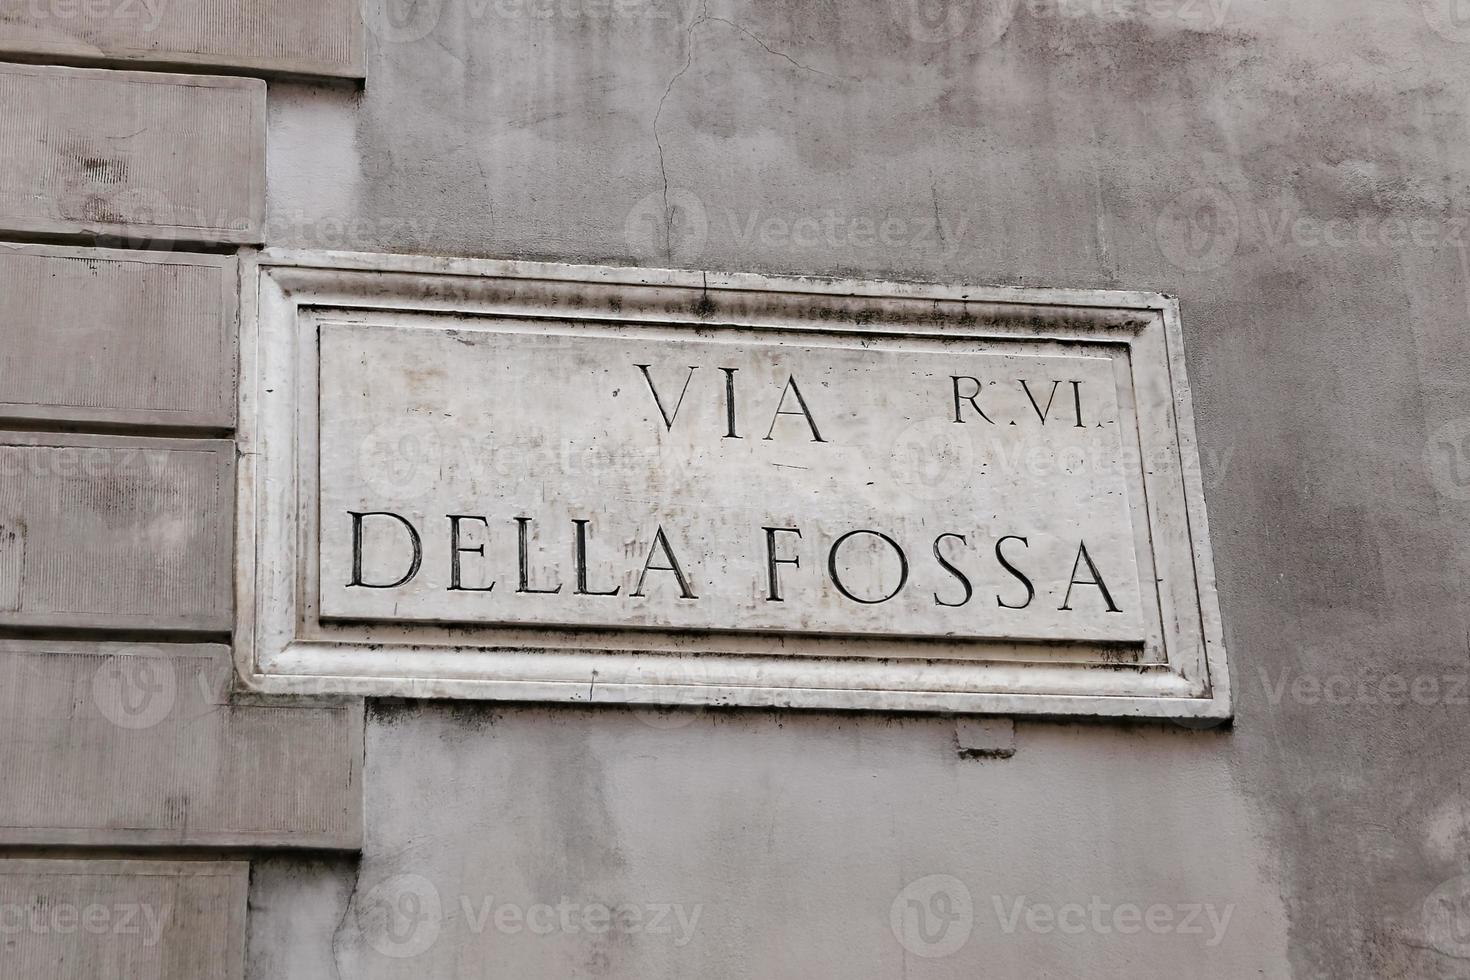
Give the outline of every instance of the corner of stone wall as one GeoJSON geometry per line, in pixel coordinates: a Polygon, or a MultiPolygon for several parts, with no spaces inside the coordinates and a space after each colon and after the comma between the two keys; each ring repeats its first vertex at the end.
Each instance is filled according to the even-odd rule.
{"type": "Polygon", "coordinates": [[[354,0],[329,0],[287,8],[262,0],[225,4],[122,7],[41,1],[0,16],[0,321],[0,692],[0,764],[9,775],[0,803],[0,905],[21,917],[6,923],[8,957],[18,976],[95,977],[126,961],[133,977],[237,980],[244,975],[245,913],[250,860],[303,850],[351,855],[361,846],[363,708],[360,701],[274,703],[236,695],[232,662],[239,248],[261,243],[265,197],[267,77],[363,78],[362,21],[354,0]]]}

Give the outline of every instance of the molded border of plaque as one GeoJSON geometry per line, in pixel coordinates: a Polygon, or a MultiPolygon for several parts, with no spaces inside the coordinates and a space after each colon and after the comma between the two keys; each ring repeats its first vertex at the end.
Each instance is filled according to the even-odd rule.
{"type": "Polygon", "coordinates": [[[1231,716],[1228,674],[1176,299],[1150,292],[960,286],[279,249],[242,251],[235,658],[241,686],[262,694],[327,694],[593,703],[762,706],[797,708],[1224,720],[1231,716]],[[616,632],[516,627],[462,630],[410,625],[322,623],[315,614],[306,567],[315,557],[299,515],[316,501],[299,499],[298,474],[316,467],[315,450],[298,401],[315,387],[297,380],[315,372],[316,345],[299,343],[298,316],[314,308],[581,318],[703,328],[722,326],[984,340],[1097,341],[1128,345],[1137,401],[1141,474],[1164,628],[1164,661],[1125,664],[1055,658],[931,659],[911,650],[864,658],[845,656],[830,638],[824,655],[775,655],[732,641],[718,649],[672,631],[651,641],[626,639],[616,632]]]}

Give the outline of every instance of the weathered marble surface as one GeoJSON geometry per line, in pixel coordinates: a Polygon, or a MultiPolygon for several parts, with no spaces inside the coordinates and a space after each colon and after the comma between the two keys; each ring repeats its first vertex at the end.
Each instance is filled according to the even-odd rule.
{"type": "Polygon", "coordinates": [[[247,263],[242,346],[238,660],[253,691],[492,698],[1223,718],[1231,711],[1176,306],[1167,296],[1130,291],[1014,290],[415,257],[267,250],[247,263]]]}
{"type": "Polygon", "coordinates": [[[1023,342],[860,341],[761,333],[687,338],[621,324],[597,331],[582,325],[503,321],[481,327],[447,319],[410,326],[323,324],[320,386],[321,612],[329,618],[411,621],[703,629],[904,637],[988,637],[1142,642],[1146,615],[1135,548],[1137,436],[1117,403],[1128,374],[1102,344],[1043,354],[1023,342]]]}

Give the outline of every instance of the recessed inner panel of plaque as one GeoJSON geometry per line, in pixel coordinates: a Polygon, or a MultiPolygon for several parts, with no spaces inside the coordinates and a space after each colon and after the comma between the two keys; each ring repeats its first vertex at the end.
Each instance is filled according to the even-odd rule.
{"type": "Polygon", "coordinates": [[[1143,644],[1157,618],[1126,344],[856,336],[785,330],[712,329],[424,315],[353,322],[321,320],[318,390],[319,614],[324,620],[496,626],[1143,644]]]}

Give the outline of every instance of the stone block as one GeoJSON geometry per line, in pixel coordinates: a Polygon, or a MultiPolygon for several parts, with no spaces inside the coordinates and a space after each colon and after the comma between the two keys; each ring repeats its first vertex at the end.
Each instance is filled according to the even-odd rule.
{"type": "Polygon", "coordinates": [[[0,915],[4,916],[0,964],[5,976],[38,980],[85,977],[94,980],[234,980],[243,975],[248,866],[245,862],[199,862],[54,860],[0,860],[0,915]]]}
{"type": "Polygon", "coordinates": [[[0,627],[173,630],[224,633],[232,627],[230,558],[233,505],[233,444],[227,441],[151,439],[92,435],[5,433],[0,434],[0,627]]]}
{"type": "Polygon", "coordinates": [[[0,173],[0,234],[85,236],[135,247],[188,243],[242,244],[260,242],[265,186],[265,83],[259,79],[0,64],[0,173]]]}
{"type": "Polygon", "coordinates": [[[226,3],[215,0],[37,0],[24,4],[12,4],[0,14],[0,56],[23,60],[71,61],[107,64],[147,63],[153,65],[223,68],[285,75],[363,78],[362,20],[356,0],[314,0],[308,4],[286,0],[238,0],[226,3]]]}
{"type": "Polygon", "coordinates": [[[234,256],[114,250],[56,246],[0,244],[0,321],[5,324],[6,342],[0,349],[0,418],[9,421],[60,421],[228,429],[234,425],[238,268],[234,256]]]}
{"type": "Polygon", "coordinates": [[[959,756],[966,758],[1010,758],[1015,755],[1016,749],[1014,720],[1010,718],[960,717],[956,719],[956,739],[959,756]]]}
{"type": "Polygon", "coordinates": [[[268,704],[230,702],[231,666],[227,647],[204,644],[104,644],[73,641],[0,641],[0,768],[9,775],[0,798],[0,843],[18,845],[291,847],[353,850],[361,845],[362,702],[268,704]]]}

